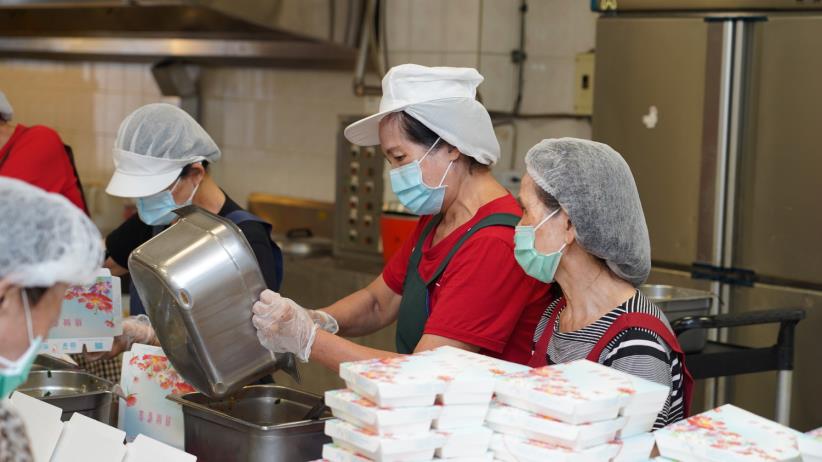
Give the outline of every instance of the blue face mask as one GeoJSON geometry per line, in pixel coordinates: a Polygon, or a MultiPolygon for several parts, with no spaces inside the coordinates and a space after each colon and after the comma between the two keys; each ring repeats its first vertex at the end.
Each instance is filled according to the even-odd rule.
{"type": "Polygon", "coordinates": [[[390,177],[392,189],[402,204],[411,212],[418,215],[432,215],[440,212],[443,204],[446,187],[443,183],[453,163],[450,163],[437,187],[429,187],[423,181],[421,163],[440,141],[439,137],[421,159],[391,170],[390,177]]]}
{"type": "Polygon", "coordinates": [[[42,338],[34,338],[30,309],[26,292],[22,290],[22,299],[26,317],[28,335],[30,346],[16,362],[0,356],[0,399],[6,398],[17,388],[27,380],[30,371],[33,363],[40,349],[42,342],[42,338]]]}
{"type": "Polygon", "coordinates": [[[189,205],[197,191],[199,184],[195,187],[189,199],[182,204],[177,204],[174,199],[172,193],[179,182],[179,178],[174,184],[170,190],[165,190],[151,196],[137,199],[137,209],[139,217],[144,223],[152,226],[167,225],[173,222],[177,217],[173,210],[189,205]]]}
{"type": "Polygon", "coordinates": [[[563,251],[567,244],[564,244],[558,251],[547,254],[541,254],[535,248],[535,234],[537,229],[558,213],[560,209],[557,209],[543,220],[536,226],[517,226],[515,230],[515,258],[526,274],[536,279],[545,283],[553,282],[563,251]]]}

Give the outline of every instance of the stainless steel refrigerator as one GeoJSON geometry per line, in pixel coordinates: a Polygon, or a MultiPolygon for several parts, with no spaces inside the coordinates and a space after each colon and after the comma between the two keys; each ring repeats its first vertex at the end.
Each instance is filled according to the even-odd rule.
{"type": "MultiPolygon", "coordinates": [[[[797,307],[807,309],[807,318],[797,327],[796,360],[792,389],[791,425],[803,431],[822,424],[822,306],[822,12],[787,12],[655,13],[644,11],[602,15],[598,21],[592,138],[611,145],[625,156],[635,175],[650,231],[654,268],[650,281],[710,290],[720,295],[715,312],[741,312],[766,308],[797,307]],[[691,278],[697,263],[737,281],[730,283],[691,278]]],[[[719,384],[717,397],[773,419],[776,373],[762,373],[735,377],[719,384]]],[[[719,335],[729,342],[760,346],[774,343],[777,334],[775,326],[733,329],[719,335]]]]}

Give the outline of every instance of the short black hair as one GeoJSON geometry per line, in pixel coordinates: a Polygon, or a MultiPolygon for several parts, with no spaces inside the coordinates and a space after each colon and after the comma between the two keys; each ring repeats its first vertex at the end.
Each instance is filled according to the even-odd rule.
{"type": "Polygon", "coordinates": [[[192,170],[192,166],[196,163],[200,163],[205,171],[208,172],[209,163],[206,159],[201,161],[195,162],[191,164],[184,166],[179,176],[179,178],[183,178],[187,176],[191,171],[192,170]]]}
{"type": "MultiPolygon", "coordinates": [[[[435,132],[418,120],[404,111],[392,114],[392,116],[397,118],[402,131],[411,141],[427,149],[440,138],[442,142],[450,145],[435,132]]],[[[469,163],[469,173],[472,174],[478,170],[488,170],[489,166],[481,163],[471,156],[463,155],[469,163]]]]}

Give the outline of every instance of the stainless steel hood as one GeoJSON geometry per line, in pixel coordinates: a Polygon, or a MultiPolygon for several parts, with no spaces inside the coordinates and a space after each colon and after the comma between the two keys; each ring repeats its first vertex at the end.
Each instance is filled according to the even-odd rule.
{"type": "Polygon", "coordinates": [[[298,2],[282,0],[0,0],[0,57],[19,57],[61,59],[133,61],[152,62],[169,59],[201,64],[230,64],[309,68],[353,69],[356,57],[355,43],[362,16],[362,0],[350,0],[327,2],[298,2]],[[295,31],[299,26],[287,23],[282,14],[285,4],[292,8],[302,8],[304,14],[324,14],[329,20],[328,35],[322,38],[295,31]],[[318,11],[320,5],[331,10],[318,11]]]}

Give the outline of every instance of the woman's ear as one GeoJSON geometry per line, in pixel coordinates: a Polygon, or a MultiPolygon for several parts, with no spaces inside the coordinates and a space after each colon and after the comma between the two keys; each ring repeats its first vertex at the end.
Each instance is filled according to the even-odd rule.
{"type": "Polygon", "coordinates": [[[570,218],[563,210],[563,214],[566,219],[566,228],[565,243],[570,246],[575,240],[576,233],[575,228],[570,218]]]}
{"type": "Polygon", "coordinates": [[[205,169],[201,163],[192,164],[187,176],[191,180],[199,184],[203,179],[206,173],[205,169]]]}
{"type": "Polygon", "coordinates": [[[449,144],[446,144],[447,148],[447,160],[450,161],[455,161],[460,158],[461,154],[462,154],[457,147],[454,146],[449,144]]]}

